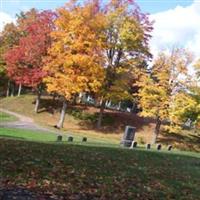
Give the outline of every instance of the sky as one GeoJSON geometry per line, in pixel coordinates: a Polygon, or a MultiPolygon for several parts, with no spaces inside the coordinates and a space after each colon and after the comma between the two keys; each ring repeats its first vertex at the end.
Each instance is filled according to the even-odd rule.
{"type": "MultiPolygon", "coordinates": [[[[152,33],[152,38],[150,42],[150,47],[154,56],[155,56],[161,51],[168,50],[174,47],[182,47],[190,49],[194,54],[195,56],[200,58],[200,0],[136,0],[142,11],[150,14],[150,19],[154,21],[154,29],[152,33]]],[[[2,30],[5,23],[13,21],[16,14],[23,10],[24,11],[28,10],[33,7],[40,9],[55,9],[60,6],[64,5],[67,0],[0,0],[0,31],[2,30]]]]}

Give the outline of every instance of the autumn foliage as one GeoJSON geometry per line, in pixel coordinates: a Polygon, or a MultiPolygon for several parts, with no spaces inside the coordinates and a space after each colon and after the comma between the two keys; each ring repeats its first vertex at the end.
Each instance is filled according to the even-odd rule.
{"type": "Polygon", "coordinates": [[[188,67],[192,65],[193,59],[190,52],[181,48],[175,48],[168,54],[162,52],[155,58],[152,56],[149,45],[153,28],[153,23],[149,18],[148,14],[143,13],[138,6],[133,0],[111,0],[107,1],[91,0],[81,1],[71,0],[64,6],[56,10],[56,12],[48,11],[38,11],[34,9],[24,13],[20,13],[17,18],[16,24],[10,24],[6,25],[0,36],[1,51],[0,62],[0,77],[6,74],[10,81],[17,85],[20,85],[32,88],[37,92],[36,107],[35,111],[38,111],[41,93],[41,87],[50,94],[56,95],[62,99],[63,105],[61,112],[61,117],[57,125],[58,128],[63,127],[64,118],[68,103],[72,102],[80,93],[92,94],[96,101],[96,105],[100,107],[97,123],[97,128],[101,128],[103,114],[106,103],[112,101],[119,104],[124,101],[134,102],[139,111],[141,116],[153,118],[156,122],[153,143],[154,143],[160,131],[161,125],[165,123],[168,131],[176,131],[181,129],[188,120],[194,125],[199,124],[199,115],[200,111],[199,106],[199,71],[200,65],[198,61],[196,64],[196,79],[193,81],[188,72],[188,67]],[[153,60],[152,64],[149,63],[153,60]]]}
{"type": "Polygon", "coordinates": [[[43,58],[47,55],[47,51],[51,44],[50,33],[53,29],[54,26],[53,21],[54,15],[51,11],[47,11],[39,12],[35,10],[32,13],[31,18],[25,18],[19,22],[22,29],[19,31],[23,32],[23,36],[19,39],[19,43],[15,46],[7,51],[5,55],[5,58],[7,66],[7,72],[8,76],[18,84],[35,88],[37,88],[39,84],[41,84],[43,77],[44,79],[45,73],[43,70],[43,58]],[[25,23],[27,19],[29,23],[25,23]]]}
{"type": "Polygon", "coordinates": [[[49,50],[49,54],[44,68],[48,75],[44,80],[47,86],[48,93],[55,92],[60,95],[65,97],[66,100],[70,100],[76,93],[83,92],[97,92],[102,83],[104,76],[103,68],[104,62],[101,55],[103,53],[101,49],[102,45],[101,36],[100,32],[103,26],[100,15],[94,12],[95,4],[91,3],[84,6],[85,7],[78,6],[72,2],[69,5],[58,10],[58,18],[55,22],[56,30],[51,33],[53,44],[49,50]]]}

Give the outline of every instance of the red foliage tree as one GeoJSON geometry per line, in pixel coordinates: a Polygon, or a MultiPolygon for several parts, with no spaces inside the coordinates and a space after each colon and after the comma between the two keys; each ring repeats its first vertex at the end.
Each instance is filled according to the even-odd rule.
{"type": "Polygon", "coordinates": [[[51,11],[47,11],[39,12],[35,11],[34,21],[33,19],[30,23],[30,19],[23,19],[24,26],[23,27],[24,36],[19,39],[19,45],[12,48],[7,51],[5,55],[5,58],[7,66],[7,73],[10,78],[16,82],[16,84],[21,84],[25,86],[31,87],[37,91],[37,97],[35,110],[37,113],[41,94],[41,88],[42,80],[45,76],[45,72],[43,71],[44,59],[51,44],[51,39],[50,34],[54,27],[54,22],[55,14],[51,11]],[[29,20],[29,23],[26,23],[26,20],[29,20]]]}

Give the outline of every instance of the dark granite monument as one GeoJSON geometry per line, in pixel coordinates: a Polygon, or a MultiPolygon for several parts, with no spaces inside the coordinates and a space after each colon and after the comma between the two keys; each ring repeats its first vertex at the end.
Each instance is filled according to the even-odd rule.
{"type": "Polygon", "coordinates": [[[125,147],[130,147],[132,143],[132,141],[134,141],[135,134],[136,128],[131,126],[126,126],[126,127],[123,137],[121,141],[121,145],[125,147]]]}

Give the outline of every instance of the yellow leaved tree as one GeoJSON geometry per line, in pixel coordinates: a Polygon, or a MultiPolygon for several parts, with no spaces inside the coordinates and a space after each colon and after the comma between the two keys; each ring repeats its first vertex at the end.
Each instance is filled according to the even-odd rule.
{"type": "Polygon", "coordinates": [[[159,54],[157,58],[154,62],[153,66],[149,74],[143,75],[139,83],[140,88],[138,96],[141,109],[141,115],[145,117],[152,117],[156,120],[156,124],[155,129],[153,134],[152,143],[155,143],[158,135],[160,131],[161,124],[165,121],[166,123],[170,123],[170,127],[174,127],[180,123],[181,115],[183,116],[188,107],[182,108],[179,107],[189,103],[189,109],[194,108],[193,102],[187,93],[187,86],[186,86],[188,74],[188,66],[192,61],[192,57],[191,53],[184,49],[176,48],[169,54],[163,53],[159,54]]]}
{"type": "Polygon", "coordinates": [[[105,16],[104,43],[105,43],[103,47],[104,52],[105,66],[104,65],[105,73],[105,79],[104,83],[101,88],[99,95],[101,98],[101,103],[100,112],[97,125],[97,129],[101,127],[103,113],[105,105],[106,100],[120,101],[127,99],[132,100],[131,87],[136,74],[134,73],[139,69],[147,67],[146,63],[151,57],[148,45],[152,28],[152,24],[146,14],[142,13],[138,6],[134,1],[130,0],[108,0],[103,8],[103,11],[105,16]]]}

